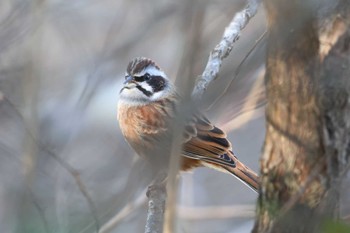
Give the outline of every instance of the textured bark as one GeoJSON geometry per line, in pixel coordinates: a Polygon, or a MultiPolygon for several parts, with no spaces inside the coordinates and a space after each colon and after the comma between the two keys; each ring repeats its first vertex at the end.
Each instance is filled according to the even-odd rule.
{"type": "Polygon", "coordinates": [[[349,96],[350,92],[349,77],[350,73],[349,33],[348,29],[349,21],[348,3],[344,0],[337,3],[335,8],[324,6],[326,4],[336,5],[334,2],[330,3],[310,0],[298,0],[294,1],[282,0],[266,0],[266,5],[269,27],[266,82],[268,104],[266,110],[267,129],[263,155],[261,160],[262,188],[258,205],[259,212],[253,232],[276,232],[280,233],[289,232],[320,232],[320,222],[324,217],[334,216],[339,196],[337,192],[339,186],[341,175],[346,169],[349,160],[350,114],[349,96]],[[321,40],[327,42],[328,49],[321,40]]]}

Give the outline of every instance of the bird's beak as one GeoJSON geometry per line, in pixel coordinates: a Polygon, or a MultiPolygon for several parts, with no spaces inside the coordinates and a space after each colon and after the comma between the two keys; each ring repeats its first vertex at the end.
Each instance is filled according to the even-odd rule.
{"type": "Polygon", "coordinates": [[[123,84],[125,85],[126,84],[131,83],[129,82],[133,81],[133,77],[130,75],[128,76],[127,76],[123,84]]]}

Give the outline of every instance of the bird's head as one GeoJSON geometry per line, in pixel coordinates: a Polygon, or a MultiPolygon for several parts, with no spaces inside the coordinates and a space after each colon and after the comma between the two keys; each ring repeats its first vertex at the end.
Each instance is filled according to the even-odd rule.
{"type": "Polygon", "coordinates": [[[155,62],[147,58],[141,57],[132,60],[129,63],[126,71],[124,85],[120,92],[120,99],[127,102],[137,104],[146,104],[150,102],[156,101],[166,97],[171,93],[171,84],[166,75],[159,67],[155,62]]]}

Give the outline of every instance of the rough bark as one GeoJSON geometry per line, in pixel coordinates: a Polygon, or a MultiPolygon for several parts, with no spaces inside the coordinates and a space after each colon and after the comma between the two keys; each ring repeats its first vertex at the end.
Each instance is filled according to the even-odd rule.
{"type": "Polygon", "coordinates": [[[349,9],[347,1],[338,1],[335,8],[328,7],[324,4],[335,4],[320,1],[304,0],[289,1],[285,0],[267,0],[265,4],[267,11],[269,30],[266,82],[268,104],[266,110],[266,136],[263,155],[261,161],[262,188],[259,198],[257,219],[253,232],[276,232],[280,233],[289,232],[320,232],[321,222],[325,217],[334,217],[339,196],[337,192],[341,178],[341,174],[345,172],[349,163],[350,133],[350,89],[349,16],[349,9]]]}

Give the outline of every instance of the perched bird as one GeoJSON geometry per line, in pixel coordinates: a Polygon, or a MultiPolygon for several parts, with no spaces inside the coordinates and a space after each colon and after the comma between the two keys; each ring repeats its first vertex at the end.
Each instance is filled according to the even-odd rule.
{"type": "MultiPolygon", "coordinates": [[[[171,147],[167,140],[172,130],[171,123],[177,113],[177,108],[180,98],[171,82],[166,75],[154,61],[141,57],[133,60],[128,64],[124,84],[120,92],[120,98],[118,104],[118,119],[121,130],[126,140],[139,155],[146,158],[152,163],[165,163],[165,160],[161,158],[163,150],[171,147]]],[[[259,178],[256,173],[239,161],[232,151],[231,143],[227,140],[226,135],[222,130],[215,126],[202,114],[198,111],[196,111],[184,128],[184,140],[181,152],[181,163],[180,167],[183,172],[194,168],[203,166],[213,168],[222,172],[228,173],[233,175],[253,190],[257,192],[259,188],[259,178]]]]}

